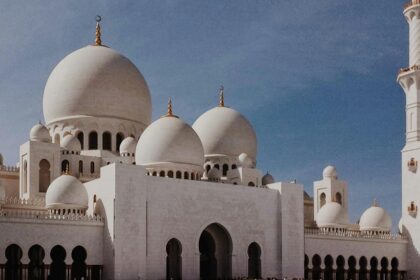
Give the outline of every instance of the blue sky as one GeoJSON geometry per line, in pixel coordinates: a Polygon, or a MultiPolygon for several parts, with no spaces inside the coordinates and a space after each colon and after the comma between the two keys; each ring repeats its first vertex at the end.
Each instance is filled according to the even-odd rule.
{"type": "Polygon", "coordinates": [[[192,124],[199,115],[217,104],[217,89],[221,83],[225,88],[226,104],[242,112],[252,123],[257,133],[259,143],[258,166],[264,171],[269,170],[277,180],[286,181],[297,179],[312,195],[312,182],[321,178],[322,170],[328,163],[337,166],[340,178],[349,182],[350,217],[354,223],[375,197],[390,213],[396,226],[401,212],[400,198],[401,175],[400,152],[404,143],[404,93],[395,81],[397,70],[407,65],[408,29],[402,14],[403,1],[273,0],[151,1],[2,1],[0,14],[0,150],[9,165],[18,161],[18,146],[27,140],[29,130],[38,120],[42,120],[42,97],[45,83],[54,66],[67,54],[94,41],[95,14],[102,14],[102,42],[129,57],[145,76],[152,94],[154,120],[165,111],[167,98],[172,96],[175,113],[192,124]]]}

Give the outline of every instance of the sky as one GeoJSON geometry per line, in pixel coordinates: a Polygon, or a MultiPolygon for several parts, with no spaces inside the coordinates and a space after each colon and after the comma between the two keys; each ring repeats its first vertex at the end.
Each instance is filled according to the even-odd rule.
{"type": "Polygon", "coordinates": [[[396,82],[396,74],[399,68],[408,66],[408,27],[402,14],[403,1],[285,0],[210,0],[87,1],[83,0],[67,1],[0,1],[0,151],[9,165],[14,165],[18,160],[19,145],[27,141],[30,128],[39,120],[43,121],[42,100],[46,80],[57,63],[68,54],[94,42],[95,15],[102,15],[102,42],[125,55],[140,69],[150,88],[153,105],[153,120],[165,113],[168,96],[172,98],[175,113],[191,124],[204,112],[218,104],[218,87],[225,86],[225,104],[239,111],[253,124],[258,138],[258,152],[257,165],[264,172],[269,171],[277,181],[297,180],[311,196],[314,181],[321,179],[323,167],[331,164],[337,167],[339,178],[348,182],[350,220],[355,223],[375,198],[392,216],[395,229],[401,214],[401,171],[400,152],[404,144],[405,113],[405,99],[403,91],[396,82]]]}

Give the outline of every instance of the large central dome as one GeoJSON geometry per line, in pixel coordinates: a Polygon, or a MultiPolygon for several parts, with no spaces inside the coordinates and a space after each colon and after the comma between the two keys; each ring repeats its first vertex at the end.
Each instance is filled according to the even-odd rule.
{"type": "Polygon", "coordinates": [[[44,93],[43,102],[44,117],[47,124],[59,121],[83,117],[106,117],[132,121],[146,125],[150,124],[151,116],[151,99],[148,87],[141,73],[131,61],[111,48],[100,46],[87,46],[68,55],[58,64],[52,72],[47,82],[44,93]]]}

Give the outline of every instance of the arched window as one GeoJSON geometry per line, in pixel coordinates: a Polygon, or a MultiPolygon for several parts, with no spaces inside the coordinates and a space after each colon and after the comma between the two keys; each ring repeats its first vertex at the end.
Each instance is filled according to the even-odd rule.
{"type": "Polygon", "coordinates": [[[22,266],[21,259],[23,254],[21,249],[18,245],[14,244],[10,245],[6,248],[6,250],[5,254],[7,261],[6,260],[5,270],[5,279],[12,280],[18,280],[22,279],[22,266]]]}
{"type": "Polygon", "coordinates": [[[169,279],[178,280],[182,279],[182,249],[181,244],[177,239],[173,238],[167,243],[166,248],[167,255],[166,260],[166,279],[169,279]]]}
{"type": "Polygon", "coordinates": [[[341,193],[337,192],[336,195],[336,202],[340,204],[342,204],[342,197],[341,193]]]}
{"type": "Polygon", "coordinates": [[[51,178],[50,163],[45,159],[44,159],[40,161],[39,166],[39,192],[46,192],[50,183],[51,178]]]}
{"type": "Polygon", "coordinates": [[[251,279],[259,279],[262,277],[261,268],[261,249],[259,245],[255,242],[254,242],[249,245],[248,250],[248,278],[251,279]]]}
{"type": "Polygon", "coordinates": [[[398,280],[399,276],[398,278],[399,271],[398,268],[399,264],[398,259],[394,257],[393,259],[392,257],[391,264],[391,280],[398,280]]]}
{"type": "Polygon", "coordinates": [[[89,150],[94,150],[98,149],[98,135],[96,131],[93,131],[89,133],[89,150]]]}
{"type": "Polygon", "coordinates": [[[90,164],[90,172],[91,174],[95,173],[95,164],[96,163],[92,162],[90,164]]]}
{"type": "Polygon", "coordinates": [[[169,178],[173,178],[174,176],[174,175],[173,171],[168,171],[168,176],[169,178]]]}
{"type": "Polygon", "coordinates": [[[117,151],[119,151],[121,142],[122,142],[124,138],[124,134],[120,132],[118,134],[117,132],[116,139],[116,147],[117,151]]]}
{"type": "Polygon", "coordinates": [[[70,172],[70,164],[68,160],[63,160],[61,164],[61,171],[62,173],[66,173],[67,171],[70,172]]]}
{"type": "Polygon", "coordinates": [[[87,255],[86,251],[82,246],[78,246],[74,248],[72,252],[72,256],[73,262],[71,266],[71,279],[81,280],[82,279],[86,279],[86,270],[87,266],[85,262],[87,255]]]}
{"type": "Polygon", "coordinates": [[[227,175],[227,172],[229,168],[228,164],[223,164],[222,169],[222,175],[225,176],[227,175]]]}
{"type": "Polygon", "coordinates": [[[321,193],[320,198],[320,209],[324,204],[325,206],[326,200],[326,195],[323,191],[323,193],[321,193]]]}
{"type": "Polygon", "coordinates": [[[220,168],[219,164],[215,164],[214,167],[215,168],[219,170],[220,170],[220,168]]]}
{"type": "Polygon", "coordinates": [[[43,261],[45,256],[45,252],[43,248],[39,245],[34,245],[29,249],[28,254],[28,256],[30,261],[28,265],[28,279],[44,279],[44,265],[43,261]]]}
{"type": "Polygon", "coordinates": [[[27,166],[27,162],[25,159],[23,165],[22,184],[23,188],[23,192],[26,193],[28,192],[28,181],[27,166]]]}
{"type": "Polygon", "coordinates": [[[254,182],[250,182],[249,181],[248,186],[250,186],[254,187],[255,185],[255,183],[254,182]]]}
{"type": "Polygon", "coordinates": [[[80,131],[80,132],[77,133],[77,139],[79,140],[81,147],[82,151],[84,148],[84,133],[80,131]]]}
{"type": "Polygon", "coordinates": [[[336,262],[337,266],[336,273],[336,280],[343,280],[345,279],[344,274],[345,276],[345,267],[344,269],[345,264],[345,260],[343,256],[339,255],[337,258],[336,262]]]}
{"type": "Polygon", "coordinates": [[[60,245],[56,245],[51,249],[50,256],[52,260],[50,267],[50,272],[49,277],[52,279],[66,279],[66,265],[64,261],[66,256],[66,252],[64,248],[60,245]]]}
{"type": "Polygon", "coordinates": [[[194,173],[191,173],[191,180],[195,180],[195,178],[194,173]]]}
{"type": "Polygon", "coordinates": [[[313,267],[312,272],[312,279],[320,279],[321,277],[321,259],[319,255],[315,254],[312,259],[312,263],[313,267]]]}
{"type": "Polygon", "coordinates": [[[181,179],[182,177],[182,173],[179,171],[177,171],[176,174],[176,178],[181,179]]]}
{"type": "Polygon", "coordinates": [[[382,279],[387,280],[388,272],[388,265],[389,263],[387,258],[385,257],[384,256],[381,260],[380,265],[381,263],[380,279],[382,279]]]}
{"type": "Polygon", "coordinates": [[[309,258],[305,253],[304,260],[304,279],[309,279],[309,272],[308,274],[309,270],[309,258]]]}
{"type": "Polygon", "coordinates": [[[165,177],[165,171],[160,171],[159,177],[160,176],[161,177],[165,177]]]}
{"type": "Polygon", "coordinates": [[[153,171],[152,174],[152,176],[157,176],[157,172],[155,171],[153,171]]]}
{"type": "Polygon", "coordinates": [[[325,265],[324,274],[324,280],[333,280],[333,263],[334,261],[331,255],[327,255],[324,260],[325,265]]]}
{"type": "Polygon", "coordinates": [[[207,164],[205,168],[207,173],[209,172],[211,168],[210,164],[207,164]]]}
{"type": "Polygon", "coordinates": [[[237,168],[236,164],[233,164],[231,168],[232,170],[237,169],[237,168]]]}
{"type": "Polygon", "coordinates": [[[81,160],[79,160],[78,167],[79,174],[83,174],[83,161],[81,160]]]}
{"type": "Polygon", "coordinates": [[[359,267],[360,265],[359,274],[359,280],[367,280],[367,268],[368,262],[366,258],[367,257],[362,256],[359,261],[359,267]]]}
{"type": "Polygon", "coordinates": [[[372,257],[370,261],[370,280],[379,280],[377,279],[378,273],[378,261],[376,257],[372,257]]]}
{"type": "Polygon", "coordinates": [[[103,150],[107,150],[111,151],[112,150],[111,141],[111,133],[109,132],[104,132],[102,135],[102,144],[103,150]]]}
{"type": "Polygon", "coordinates": [[[348,260],[348,274],[347,278],[350,279],[356,279],[357,270],[356,269],[357,261],[355,257],[354,256],[350,256],[348,260]]]}
{"type": "Polygon", "coordinates": [[[189,173],[188,172],[184,172],[184,179],[189,179],[189,173]]]}

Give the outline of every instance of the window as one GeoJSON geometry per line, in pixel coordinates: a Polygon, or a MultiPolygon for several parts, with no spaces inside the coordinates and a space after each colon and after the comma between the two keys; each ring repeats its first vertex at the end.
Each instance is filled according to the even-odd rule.
{"type": "Polygon", "coordinates": [[[95,173],[95,164],[96,163],[92,162],[90,164],[90,172],[91,174],[95,173]]]}
{"type": "Polygon", "coordinates": [[[98,149],[98,136],[97,132],[93,131],[91,133],[90,131],[89,138],[89,148],[90,150],[94,150],[98,149]]]}
{"type": "Polygon", "coordinates": [[[83,150],[84,146],[84,136],[83,132],[78,132],[77,137],[77,138],[79,141],[81,145],[81,149],[83,150]]]}
{"type": "Polygon", "coordinates": [[[225,176],[227,175],[227,170],[228,172],[229,166],[227,164],[223,164],[223,165],[222,171],[223,169],[222,173],[224,177],[225,176]]]}
{"type": "Polygon", "coordinates": [[[336,194],[336,202],[340,204],[342,204],[342,196],[338,191],[336,194]]]}
{"type": "Polygon", "coordinates": [[[63,160],[61,164],[61,172],[64,173],[70,172],[70,164],[68,160],[63,160]]]}
{"type": "Polygon", "coordinates": [[[78,164],[78,168],[79,174],[82,174],[83,172],[83,162],[81,159],[78,164]]]}
{"type": "Polygon", "coordinates": [[[107,150],[111,151],[112,150],[111,143],[111,133],[109,132],[104,132],[102,135],[102,146],[103,150],[107,150]]]}
{"type": "Polygon", "coordinates": [[[320,205],[319,209],[320,208],[324,205],[325,205],[326,201],[326,195],[325,193],[321,193],[320,198],[320,205]]]}
{"type": "Polygon", "coordinates": [[[39,166],[39,192],[46,192],[50,183],[51,178],[50,163],[45,159],[44,159],[40,161],[39,166]]]}
{"type": "Polygon", "coordinates": [[[121,143],[122,142],[124,138],[124,134],[120,132],[118,134],[117,132],[116,139],[116,147],[117,151],[119,151],[121,143]]]}

